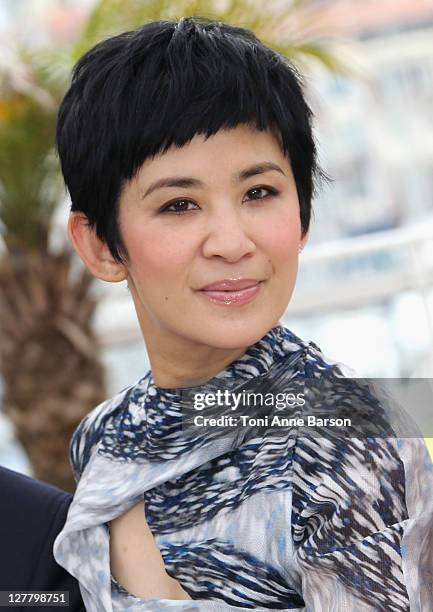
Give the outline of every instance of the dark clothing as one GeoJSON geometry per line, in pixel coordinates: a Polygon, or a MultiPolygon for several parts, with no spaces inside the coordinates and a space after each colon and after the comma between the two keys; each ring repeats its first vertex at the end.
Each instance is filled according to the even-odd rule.
{"type": "MultiPolygon", "coordinates": [[[[52,486],[7,469],[0,466],[0,590],[15,591],[69,591],[69,607],[46,607],[47,610],[61,610],[76,612],[85,610],[77,580],[55,561],[52,550],[54,541],[65,522],[72,496],[68,493],[52,486]]],[[[22,610],[30,611],[33,607],[23,607],[22,610]]],[[[42,610],[46,608],[38,606],[36,610],[42,610]]]]}

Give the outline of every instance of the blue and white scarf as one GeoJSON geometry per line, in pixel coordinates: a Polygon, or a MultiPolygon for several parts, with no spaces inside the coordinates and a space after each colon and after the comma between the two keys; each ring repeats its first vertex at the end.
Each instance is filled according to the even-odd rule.
{"type": "MultiPolygon", "coordinates": [[[[427,612],[433,609],[433,468],[422,438],[357,438],[300,436],[296,428],[282,428],[279,433],[262,431],[245,436],[210,437],[187,434],[182,430],[181,391],[158,388],[149,371],[140,381],[94,409],[81,423],[71,441],[71,458],[78,485],[65,525],[54,545],[55,560],[79,580],[85,606],[89,612],[134,612],[167,610],[198,611],[283,610],[321,612],[427,612]],[[110,575],[108,522],[144,499],[148,523],[163,558],[167,573],[176,579],[192,600],[140,599],[126,592],[110,575]]],[[[331,372],[336,378],[348,376],[345,367],[326,358],[315,344],[305,342],[279,324],[209,382],[193,389],[205,393],[214,388],[238,389],[241,385],[263,380],[278,386],[286,380],[320,377],[331,372]]]]}

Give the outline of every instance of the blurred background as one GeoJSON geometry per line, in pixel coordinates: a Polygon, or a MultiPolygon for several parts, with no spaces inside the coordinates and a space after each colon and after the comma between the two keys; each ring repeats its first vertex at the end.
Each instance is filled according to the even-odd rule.
{"type": "Polygon", "coordinates": [[[294,61],[304,74],[307,94],[316,117],[316,132],[322,166],[333,180],[318,192],[309,243],[301,255],[298,285],[283,322],[298,335],[319,345],[327,356],[349,365],[361,376],[391,378],[433,378],[433,0],[281,0],[264,4],[256,0],[199,1],[111,0],[0,0],[0,464],[72,490],[73,484],[67,458],[67,446],[74,427],[93,406],[140,378],[150,367],[126,285],[93,282],[71,254],[65,238],[69,203],[62,184],[53,145],[57,107],[68,85],[71,68],[83,52],[107,35],[133,28],[149,20],[195,14],[217,18],[253,29],[262,40],[294,61]]]}

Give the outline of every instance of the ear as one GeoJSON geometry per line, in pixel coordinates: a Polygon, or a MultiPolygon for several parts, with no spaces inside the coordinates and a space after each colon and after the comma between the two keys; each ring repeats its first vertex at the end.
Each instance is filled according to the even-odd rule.
{"type": "Polygon", "coordinates": [[[68,236],[78,254],[90,272],[97,278],[110,282],[119,282],[128,278],[127,268],[113,257],[106,243],[100,240],[96,234],[95,227],[91,228],[88,220],[85,214],[77,211],[70,214],[68,224],[68,236]]]}
{"type": "Polygon", "coordinates": [[[309,235],[309,231],[307,231],[307,232],[302,238],[300,241],[300,245],[299,245],[301,250],[303,249],[308,240],[309,235]]]}

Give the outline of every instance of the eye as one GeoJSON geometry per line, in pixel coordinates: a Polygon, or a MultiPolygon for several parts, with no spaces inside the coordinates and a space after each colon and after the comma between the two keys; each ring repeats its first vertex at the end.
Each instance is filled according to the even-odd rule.
{"type": "Polygon", "coordinates": [[[258,186],[250,189],[247,193],[248,194],[254,194],[252,195],[254,196],[247,199],[254,200],[261,200],[271,196],[277,195],[279,192],[275,189],[270,187],[264,186],[258,186]],[[267,192],[267,194],[263,195],[263,192],[267,192]]]}
{"type": "Polygon", "coordinates": [[[179,199],[171,202],[165,205],[159,212],[165,212],[177,214],[182,214],[190,211],[195,209],[193,208],[189,208],[190,203],[194,206],[197,206],[193,201],[186,199],[179,199]]]}
{"type": "MultiPolygon", "coordinates": [[[[189,212],[198,208],[196,203],[191,200],[185,199],[178,199],[164,205],[160,210],[161,213],[182,214],[189,212]]],[[[257,186],[248,190],[247,194],[252,194],[252,197],[247,198],[247,200],[261,200],[273,196],[278,195],[279,191],[271,187],[263,186],[257,186]]]]}

